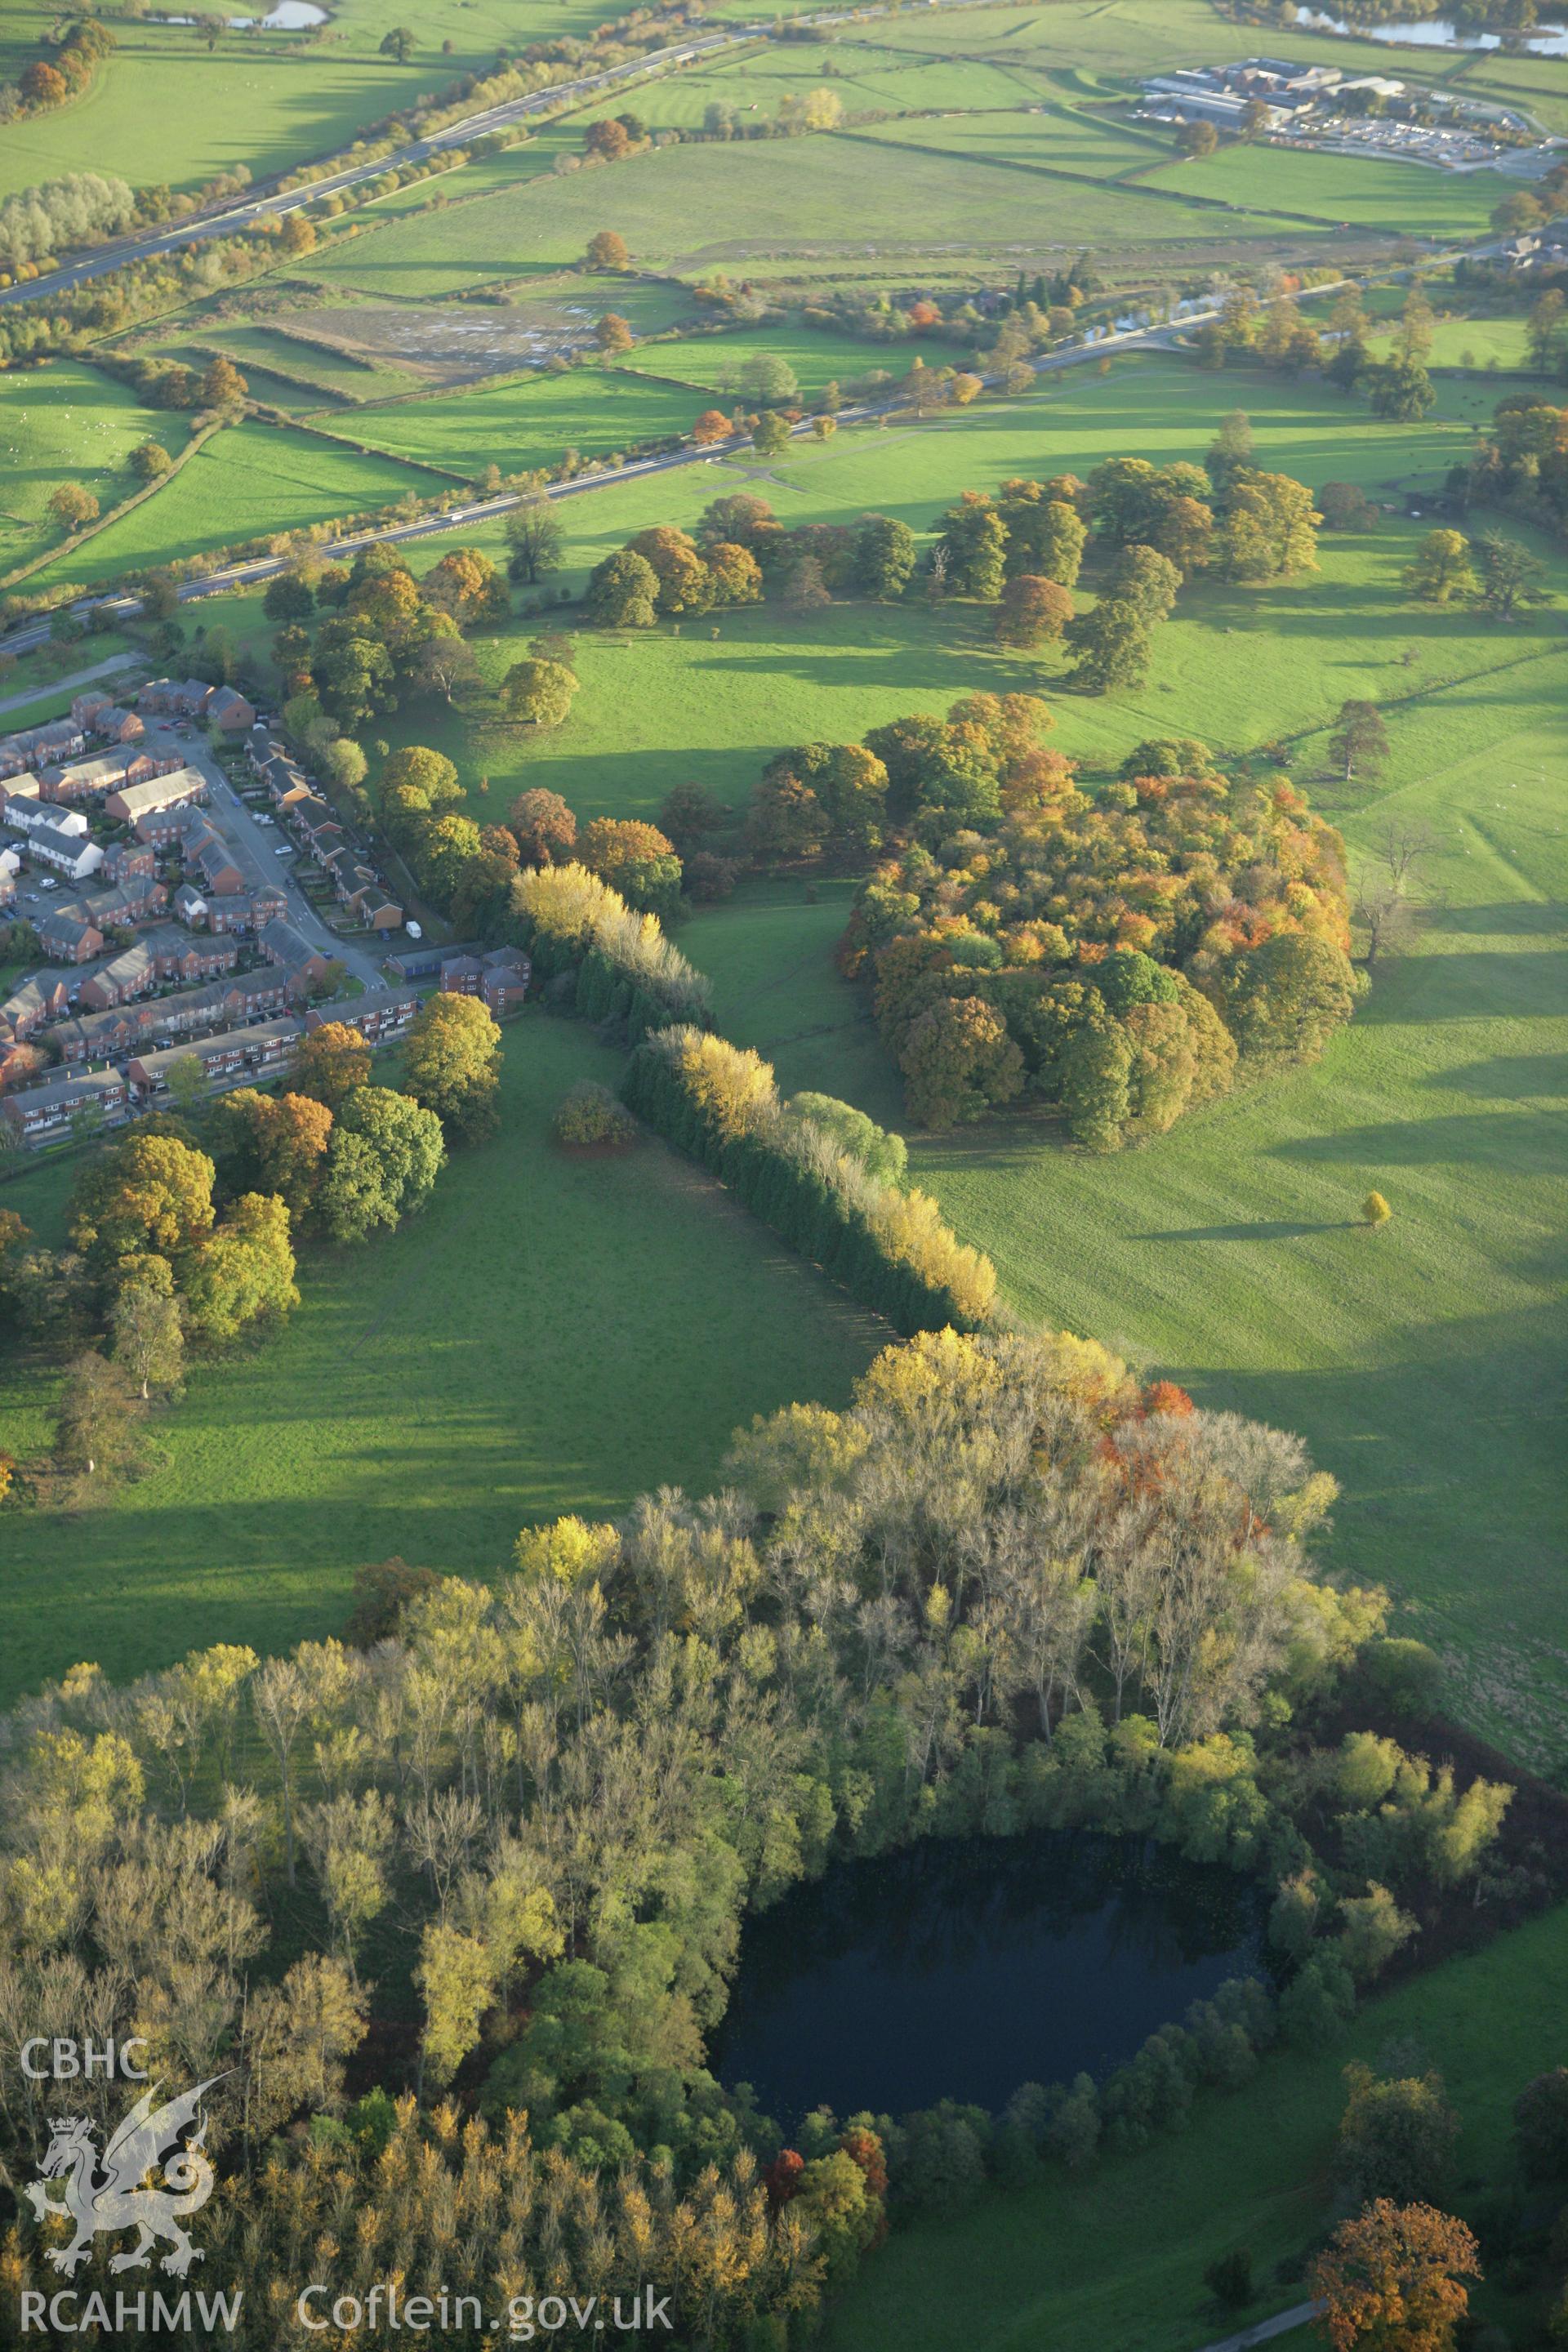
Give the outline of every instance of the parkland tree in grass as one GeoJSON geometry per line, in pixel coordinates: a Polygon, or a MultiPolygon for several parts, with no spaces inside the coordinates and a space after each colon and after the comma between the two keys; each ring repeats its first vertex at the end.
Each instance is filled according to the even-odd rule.
{"type": "Polygon", "coordinates": [[[110,1320],[113,1341],[113,1358],[132,1380],[144,1402],[154,1386],[166,1391],[177,1387],[184,1366],[184,1333],[182,1306],[175,1294],[173,1269],[166,1260],[153,1255],[125,1259],[119,1271],[110,1320]]]}
{"type": "MultiPolygon", "coordinates": [[[[1448,2185],[1459,2120],[1447,2101],[1442,2077],[1435,2073],[1399,2079],[1381,2079],[1359,2062],[1344,2070],[1349,2096],[1340,2127],[1336,2160],[1337,2176],[1358,2205],[1381,2198],[1403,2205],[1440,2196],[1448,2185]]],[[[1384,1937],[1384,1962],[1402,1939],[1384,1937]]],[[[1379,1890],[1385,1906],[1392,1904],[1385,1890],[1379,1890]]],[[[1395,1909],[1394,1919],[1408,1927],[1395,1909]]]]}
{"type": "Polygon", "coordinates": [[[645,561],[657,577],[656,608],[660,615],[675,617],[709,611],[714,601],[714,585],[710,567],[691,537],[677,526],[654,526],[637,534],[628,544],[627,552],[645,561]]]}
{"type": "Polygon", "coordinates": [[[1440,604],[1475,596],[1479,584],[1467,541],[1459,531],[1440,528],[1425,535],[1412,562],[1405,567],[1402,576],[1406,593],[1420,601],[1440,604]]]}
{"type": "Polygon", "coordinates": [[[913,532],[903,521],[877,513],[863,514],[855,524],[850,579],[857,593],[879,601],[895,601],[903,595],[914,574],[919,555],[913,532]]]}
{"type": "Polygon", "coordinates": [[[1000,595],[1005,576],[1006,529],[993,499],[984,492],[964,491],[956,504],[939,518],[938,552],[945,559],[944,583],[947,593],[992,603],[1000,595]]]}
{"type": "Polygon", "coordinates": [[[410,1030],[404,1055],[404,1087],[411,1098],[437,1115],[448,1133],[469,1144],[489,1138],[499,1123],[498,1098],[500,1030],[488,1010],[477,998],[441,992],[427,1001],[410,1030]]]}
{"type": "Polygon", "coordinates": [[[70,1230],[72,1241],[96,1268],[107,1271],[122,1259],[149,1253],[178,1259],[201,1248],[213,1228],[213,1160],[172,1135],[134,1131],[106,1149],[82,1171],[71,1198],[70,1230]]]}
{"type": "Polygon", "coordinates": [[[597,270],[616,271],[626,269],[630,260],[629,249],[623,236],[612,230],[601,230],[591,238],[586,248],[585,258],[589,267],[597,270]]]}
{"type": "Polygon", "coordinates": [[[73,533],[99,517],[100,506],[96,497],[79,483],[66,482],[58,486],[47,501],[47,511],[58,526],[68,534],[73,533]]]}
{"type": "Polygon", "coordinates": [[[1255,443],[1248,413],[1237,407],[1224,416],[1205,457],[1204,469],[1220,503],[1224,505],[1238,476],[1254,468],[1255,443]]]}
{"type": "Polygon", "coordinates": [[[1070,592],[1051,578],[1025,573],[1013,576],[1005,583],[993,628],[998,643],[1022,650],[1029,650],[1047,641],[1058,640],[1076,612],[1070,592]]]}
{"type": "Polygon", "coordinates": [[[560,568],[565,543],[564,527],[553,502],[542,491],[527,495],[520,505],[507,515],[502,530],[509,550],[508,572],[512,582],[533,585],[547,574],[560,568]]]}
{"type": "Polygon", "coordinates": [[[1469,2310],[1466,2281],[1482,2276],[1476,2237],[1462,2221],[1423,2202],[1403,2206],[1380,2198],[1359,2215],[1342,2223],[1310,2272],[1310,2293],[1323,2305],[1321,2325],[1334,2352],[1364,2352],[1368,2347],[1387,2347],[1389,2352],[1453,2352],[1458,2329],[1469,2310]]]}
{"type": "Polygon", "coordinates": [[[289,569],[277,573],[268,583],[263,594],[262,608],[267,618],[277,625],[307,621],[316,611],[316,597],[308,579],[297,569],[289,569]]]}
{"type": "Polygon", "coordinates": [[[283,1316],[299,1305],[289,1211],[278,1197],[247,1192],[235,1202],[195,1260],[185,1286],[186,1309],[192,1327],[206,1338],[222,1341],[235,1338],[241,1328],[261,1318],[283,1316]]]}
{"type": "Polygon", "coordinates": [[[77,1357],[68,1367],[57,1408],[54,1449],[58,1464],[85,1480],[109,1475],[132,1462],[135,1452],[136,1395],[125,1370],[92,1349],[77,1357]]]}
{"type": "Polygon", "coordinates": [[[584,602],[590,621],[605,628],[650,628],[657,623],[659,580],[652,566],[642,556],[623,549],[604,559],[590,574],[584,602]]]}
{"type": "Polygon", "coordinates": [[[1182,583],[1182,572],[1175,564],[1151,546],[1130,543],[1121,547],[1106,572],[1103,593],[1106,601],[1128,604],[1150,627],[1166,618],[1173,608],[1182,583]]]}
{"type": "Polygon", "coordinates": [[[1480,573],[1479,598],[1481,607],[1493,618],[1510,622],[1526,609],[1549,601],[1551,591],[1545,587],[1545,564],[1521,543],[1494,530],[1480,534],[1473,544],[1480,573]]]}
{"type": "Polygon", "coordinates": [[[340,1243],[363,1243],[379,1224],[394,1229],[405,1217],[417,1211],[428,1197],[446,1154],[438,1117],[404,1095],[365,1083],[352,1089],[337,1112],[326,1171],[319,1198],[319,1213],[327,1232],[340,1243]]]}
{"type": "Polygon", "coordinates": [[[1435,404],[1437,393],[1427,372],[1418,360],[1397,356],[1385,361],[1367,362],[1360,371],[1359,384],[1366,393],[1373,414],[1393,422],[1418,422],[1429,414],[1435,404]]]}
{"type": "Polygon", "coordinates": [[[504,580],[489,557],[476,548],[462,548],[448,551],[420,583],[420,595],[434,610],[447,614],[462,629],[489,625],[505,617],[510,607],[504,580]]]}
{"type": "Polygon", "coordinates": [[[1006,534],[1005,562],[1008,576],[1026,574],[1045,577],[1069,590],[1078,580],[1088,534],[1087,526],[1075,506],[1063,498],[1046,495],[1052,486],[1016,478],[1003,483],[997,505],[1006,534]]]}
{"type": "Polygon", "coordinates": [[[762,601],[764,583],[759,563],[749,549],[732,542],[720,541],[706,545],[705,553],[712,604],[719,607],[732,607],[762,601]]]}
{"type": "Polygon", "coordinates": [[[1076,615],[1063,626],[1063,639],[1075,656],[1071,680],[1084,691],[1101,695],[1115,688],[1137,688],[1146,679],[1152,651],[1149,622],[1135,604],[1106,598],[1086,612],[1076,615]]]}
{"type": "Polygon", "coordinates": [[[1389,752],[1388,738],[1377,703],[1362,698],[1347,698],[1341,705],[1334,731],[1329,738],[1328,753],[1336,767],[1342,767],[1343,780],[1348,783],[1356,772],[1375,773],[1385,764],[1389,752]]]}
{"type": "Polygon", "coordinates": [[[579,683],[574,671],[558,662],[531,658],[511,666],[503,678],[500,689],[501,707],[511,720],[542,728],[559,727],[569,715],[579,683]]]}
{"type": "Polygon", "coordinates": [[[1392,1210],[1384,1196],[1375,1190],[1367,1194],[1362,1205],[1361,1217],[1363,1223],[1374,1230],[1386,1223],[1392,1216],[1392,1210]]]}
{"type": "Polygon", "coordinates": [[[1558,2182],[1568,2177],[1568,2067],[1559,2066],[1534,2078],[1516,2100],[1513,2112],[1515,2142],[1525,2178],[1534,2182],[1558,2182]]]}
{"type": "Polygon", "coordinates": [[[1543,293],[1532,306],[1526,322],[1526,341],[1533,366],[1542,373],[1553,372],[1561,362],[1565,332],[1568,329],[1568,298],[1555,286],[1543,293]]]}
{"type": "Polygon", "coordinates": [[[1322,516],[1322,528],[1334,530],[1361,530],[1372,527],[1377,521],[1377,509],[1359,485],[1340,481],[1331,481],[1322,484],[1315,494],[1317,505],[1322,516]]]}
{"type": "Polygon", "coordinates": [[[1233,475],[1226,495],[1225,509],[1216,535],[1216,552],[1226,576],[1237,581],[1261,581],[1316,569],[1316,531],[1322,519],[1313,506],[1311,490],[1287,475],[1244,469],[1233,475]]]}
{"type": "MultiPolygon", "coordinates": [[[[223,1095],[214,1106],[207,1130],[222,1191],[230,1197],[251,1191],[282,1197],[296,1221],[308,1218],[320,1182],[332,1125],[332,1112],[326,1102],[298,1089],[275,1096],[247,1087],[223,1095]]],[[[338,1096],[368,1076],[369,1055],[365,1051],[332,1075],[342,1081],[338,1096]]],[[[304,1042],[312,1045],[324,1034],[320,1028],[304,1042]]]]}

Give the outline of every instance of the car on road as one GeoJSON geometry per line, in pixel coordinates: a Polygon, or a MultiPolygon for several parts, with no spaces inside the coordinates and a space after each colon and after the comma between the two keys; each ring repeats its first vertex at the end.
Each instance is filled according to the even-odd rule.
{"type": "Polygon", "coordinates": [[[279,857],[288,857],[295,855],[292,844],[284,843],[276,846],[273,854],[279,857]]]}
{"type": "Polygon", "coordinates": [[[422,939],[423,933],[421,925],[417,921],[409,920],[404,925],[405,935],[410,939],[417,940],[422,939]]]}

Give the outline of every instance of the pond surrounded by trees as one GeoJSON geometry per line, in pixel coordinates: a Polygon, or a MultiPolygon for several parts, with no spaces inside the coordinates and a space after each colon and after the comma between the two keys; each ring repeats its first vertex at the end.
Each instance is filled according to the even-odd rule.
{"type": "Polygon", "coordinates": [[[709,2063],[726,2084],[752,2084],[761,2105],[787,2132],[816,2105],[899,2114],[950,2097],[997,2110],[1023,2082],[1068,2082],[1081,2070],[1101,2076],[1133,2055],[1145,2038],[1233,1977],[1261,1972],[1267,1896],[1258,1883],[1221,1868],[1192,1864],[1168,1846],[1091,1832],[927,1841],[889,1856],[839,1864],[745,1926],[731,2005],[714,2038],[709,2063]]]}

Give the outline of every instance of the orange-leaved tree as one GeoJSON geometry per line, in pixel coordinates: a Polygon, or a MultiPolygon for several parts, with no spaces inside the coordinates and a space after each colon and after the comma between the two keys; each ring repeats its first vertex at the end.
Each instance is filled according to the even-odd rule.
{"type": "Polygon", "coordinates": [[[1323,2305],[1319,2324],[1337,2352],[1452,2352],[1457,2326],[1468,2311],[1468,2291],[1462,2280],[1481,2277],[1476,2238],[1463,2221],[1426,2203],[1400,2206],[1380,2198],[1340,2227],[1311,2269],[1310,2287],[1323,2305]]]}

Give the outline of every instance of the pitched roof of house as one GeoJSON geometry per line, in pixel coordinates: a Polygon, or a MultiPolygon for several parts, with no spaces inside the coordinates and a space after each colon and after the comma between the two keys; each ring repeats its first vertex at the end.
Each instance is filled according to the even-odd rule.
{"type": "Polygon", "coordinates": [[[313,947],[296,928],[282,917],[275,917],[266,924],[258,935],[258,942],[273,960],[290,971],[300,969],[312,961],[327,961],[320,950],[313,947]]]}

